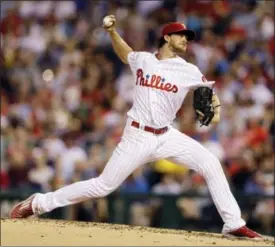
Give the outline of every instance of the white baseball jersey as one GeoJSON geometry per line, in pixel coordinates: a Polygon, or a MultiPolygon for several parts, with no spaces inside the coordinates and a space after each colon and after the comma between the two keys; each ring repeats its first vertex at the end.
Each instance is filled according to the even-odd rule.
{"type": "Polygon", "coordinates": [[[194,89],[201,86],[212,86],[214,82],[212,81],[208,82],[198,68],[194,65],[187,62],[182,58],[178,56],[170,59],[160,60],[156,57],[156,53],[142,52],[133,52],[129,52],[128,61],[133,74],[135,77],[135,84],[133,105],[127,115],[131,118],[142,124],[156,128],[161,128],[170,125],[176,117],[176,114],[182,105],[184,99],[190,89],[194,89]]]}

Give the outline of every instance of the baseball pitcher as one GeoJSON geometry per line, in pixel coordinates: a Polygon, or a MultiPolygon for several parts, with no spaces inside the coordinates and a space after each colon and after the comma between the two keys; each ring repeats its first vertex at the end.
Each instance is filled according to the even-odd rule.
{"type": "Polygon", "coordinates": [[[187,94],[190,90],[194,91],[193,107],[202,126],[220,122],[220,104],[218,96],[212,91],[213,81],[207,81],[199,69],[179,56],[186,51],[187,44],[194,39],[195,33],[187,28],[184,24],[176,22],[170,23],[164,26],[159,42],[157,51],[153,53],[133,51],[116,31],[116,20],[114,15],[104,17],[103,26],[111,37],[113,49],[122,62],[129,65],[135,79],[128,83],[134,83],[134,98],[132,107],[127,114],[127,119],[124,131],[120,142],[114,151],[103,172],[99,177],[71,184],[56,191],[44,194],[38,193],[21,202],[14,207],[10,214],[11,218],[26,218],[32,215],[39,215],[57,208],[77,203],[94,198],[98,198],[106,196],[118,188],[129,175],[141,165],[161,159],[166,159],[194,170],[203,176],[206,181],[213,200],[224,223],[222,232],[225,236],[258,239],[262,238],[262,236],[246,227],[246,223],[241,217],[240,209],[230,189],[219,160],[211,153],[195,140],[173,128],[172,123],[187,94]]]}

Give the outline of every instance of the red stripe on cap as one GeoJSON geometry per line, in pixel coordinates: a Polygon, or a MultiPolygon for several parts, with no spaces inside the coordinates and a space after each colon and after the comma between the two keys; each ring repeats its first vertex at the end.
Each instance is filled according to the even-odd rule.
{"type": "Polygon", "coordinates": [[[170,23],[164,26],[164,27],[162,31],[162,36],[172,33],[182,31],[187,30],[186,26],[182,23],[177,22],[174,22],[170,23]]]}

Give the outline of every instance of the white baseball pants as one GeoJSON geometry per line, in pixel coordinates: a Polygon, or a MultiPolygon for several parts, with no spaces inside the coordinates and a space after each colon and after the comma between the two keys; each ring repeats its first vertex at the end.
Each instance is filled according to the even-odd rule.
{"type": "Polygon", "coordinates": [[[160,159],[166,159],[187,167],[196,171],[203,176],[207,184],[213,200],[218,211],[224,222],[223,233],[234,230],[245,225],[245,221],[241,217],[240,209],[234,197],[231,192],[219,160],[200,144],[196,141],[188,136],[171,127],[167,132],[161,135],[156,135],[134,127],[130,125],[132,120],[128,119],[120,142],[114,151],[103,172],[99,177],[71,184],[56,191],[43,194],[37,194],[33,201],[33,209],[36,214],[40,214],[51,211],[56,208],[78,203],[93,198],[98,198],[106,196],[118,188],[122,183],[135,169],[144,164],[150,162],[160,159]]]}

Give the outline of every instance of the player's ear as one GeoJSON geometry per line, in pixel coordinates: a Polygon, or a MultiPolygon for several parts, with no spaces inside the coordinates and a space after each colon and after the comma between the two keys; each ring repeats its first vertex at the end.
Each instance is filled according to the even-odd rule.
{"type": "Polygon", "coordinates": [[[164,35],[164,37],[163,37],[166,42],[169,42],[170,40],[170,36],[168,35],[164,35]]]}

